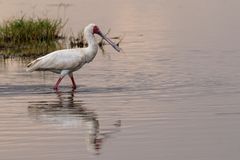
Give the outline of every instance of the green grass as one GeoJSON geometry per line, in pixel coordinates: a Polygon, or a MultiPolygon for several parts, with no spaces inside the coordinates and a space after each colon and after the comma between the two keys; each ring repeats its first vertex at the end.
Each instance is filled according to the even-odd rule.
{"type": "Polygon", "coordinates": [[[62,30],[64,25],[61,19],[56,19],[58,20],[45,18],[46,19],[37,18],[37,19],[21,17],[22,18],[17,18],[6,21],[0,26],[0,54],[9,55],[20,55],[27,56],[44,54],[60,47],[58,41],[59,39],[63,38],[62,30]]]}

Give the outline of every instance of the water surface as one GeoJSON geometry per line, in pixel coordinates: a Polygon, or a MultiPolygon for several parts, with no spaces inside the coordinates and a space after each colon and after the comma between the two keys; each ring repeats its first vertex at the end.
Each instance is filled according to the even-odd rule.
{"type": "Polygon", "coordinates": [[[139,160],[152,159],[177,160],[196,159],[200,160],[239,159],[240,136],[240,99],[240,79],[239,32],[240,24],[238,20],[240,2],[236,0],[227,1],[221,0],[201,1],[197,0],[169,1],[163,0],[139,1],[135,0],[113,1],[77,1],[71,0],[62,2],[57,0],[50,1],[0,1],[1,20],[23,12],[33,16],[40,15],[44,16],[69,18],[66,32],[76,33],[89,23],[94,21],[104,31],[111,27],[111,36],[125,35],[122,45],[124,52],[116,55],[114,50],[107,46],[105,57],[99,52],[94,61],[75,73],[78,88],[73,92],[70,87],[71,83],[68,77],[64,79],[59,92],[53,92],[52,87],[57,79],[57,75],[47,72],[26,73],[25,66],[31,60],[14,59],[0,60],[0,151],[1,159],[8,160],[16,160],[48,159],[52,160],[103,159],[124,159],[139,160]]]}

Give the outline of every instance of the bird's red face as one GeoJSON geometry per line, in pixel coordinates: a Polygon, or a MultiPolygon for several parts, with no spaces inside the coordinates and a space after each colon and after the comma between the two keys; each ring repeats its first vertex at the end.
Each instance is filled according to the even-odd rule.
{"type": "Polygon", "coordinates": [[[99,28],[97,28],[99,27],[95,25],[93,28],[93,34],[99,34],[101,32],[99,28]]]}
{"type": "Polygon", "coordinates": [[[107,41],[113,48],[119,52],[120,52],[120,48],[112,41],[103,34],[102,33],[99,28],[98,26],[94,25],[93,28],[93,34],[97,34],[107,41]]]}

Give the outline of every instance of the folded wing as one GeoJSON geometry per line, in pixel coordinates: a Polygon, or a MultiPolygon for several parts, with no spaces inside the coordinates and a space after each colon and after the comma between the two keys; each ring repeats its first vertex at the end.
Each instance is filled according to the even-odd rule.
{"type": "Polygon", "coordinates": [[[53,52],[44,56],[38,58],[27,65],[27,71],[44,71],[48,70],[52,71],[61,70],[75,70],[75,68],[78,68],[82,66],[85,62],[85,58],[83,52],[83,50],[81,50],[82,52],[77,51],[79,50],[73,49],[64,49],[66,50],[61,50],[53,52]]]}

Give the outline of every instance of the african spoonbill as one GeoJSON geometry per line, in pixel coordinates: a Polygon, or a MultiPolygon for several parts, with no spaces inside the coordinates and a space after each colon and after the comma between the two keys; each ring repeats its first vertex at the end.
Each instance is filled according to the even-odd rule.
{"type": "Polygon", "coordinates": [[[84,48],[64,49],[55,51],[48,54],[44,56],[38,58],[27,65],[27,71],[50,71],[55,73],[60,74],[60,76],[53,89],[58,90],[59,85],[62,79],[67,75],[69,76],[72,82],[72,88],[76,90],[76,84],[73,76],[73,72],[76,71],[82,67],[83,65],[92,61],[96,55],[98,50],[98,44],[96,40],[95,39],[94,34],[97,34],[107,41],[113,48],[119,52],[120,52],[120,48],[112,41],[108,38],[102,33],[97,25],[93,24],[90,24],[85,27],[84,32],[85,39],[86,39],[88,43],[88,47],[84,48]]]}

